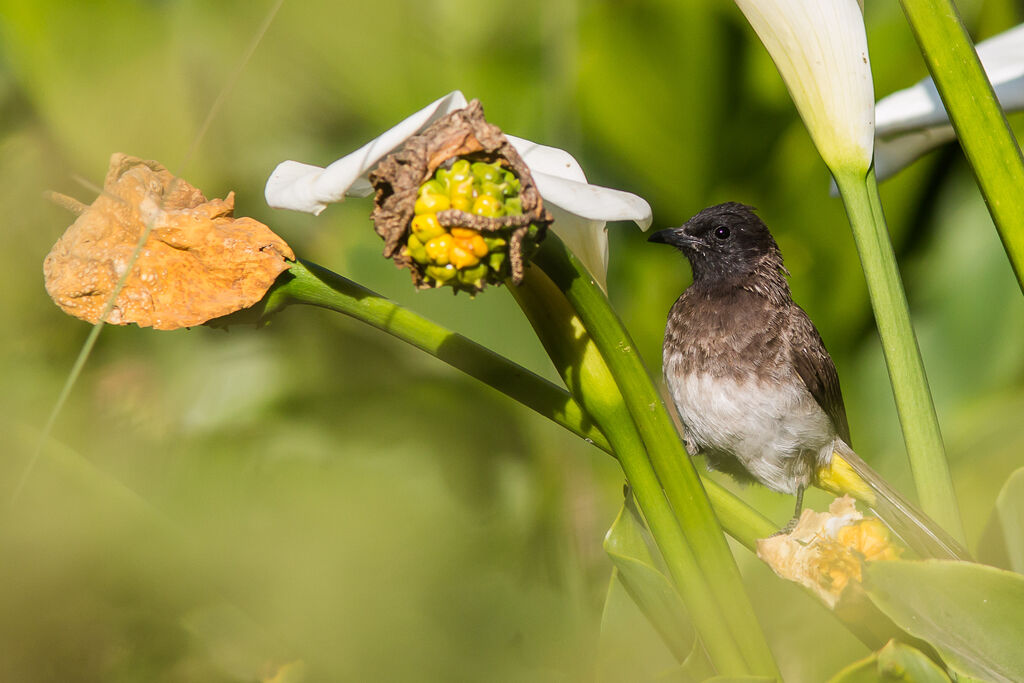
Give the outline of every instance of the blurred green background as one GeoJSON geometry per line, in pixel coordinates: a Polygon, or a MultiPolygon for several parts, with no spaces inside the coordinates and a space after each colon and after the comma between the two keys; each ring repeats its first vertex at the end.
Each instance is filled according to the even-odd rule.
{"type": "MultiPolygon", "coordinates": [[[[8,504],[90,326],[60,313],[42,289],[41,260],[72,218],[41,199],[46,188],[91,201],[113,151],[157,159],[213,197],[237,192],[237,212],[267,222],[303,256],[338,271],[553,378],[545,355],[507,293],[494,288],[478,298],[412,290],[408,275],[381,259],[366,199],[333,206],[318,218],[267,209],[262,196],[266,176],[284,158],[326,165],[452,88],[483,100],[489,119],[513,134],[569,149],[596,183],[630,190],[651,200],[657,228],[678,224],[707,204],[734,199],[758,206],[783,248],[795,297],[815,319],[840,371],[857,450],[905,491],[912,485],[857,257],[841,204],[827,194],[828,179],[772,65],[733,5],[717,0],[483,3],[474,1],[285,2],[245,64],[273,2],[2,0],[0,4],[0,204],[5,208],[0,340],[0,681],[250,681],[270,676],[280,664],[303,660],[307,680],[637,680],[670,663],[657,638],[639,626],[613,648],[598,642],[601,611],[610,569],[600,544],[621,503],[622,477],[615,461],[484,386],[360,323],[320,310],[290,308],[265,328],[163,332],[134,328],[106,328],[20,497],[8,504]],[[219,100],[205,136],[199,130],[219,100]]],[[[948,147],[883,185],[884,198],[972,546],[977,548],[1000,485],[1024,460],[1024,302],[960,152],[948,147]]],[[[787,681],[821,681],[866,650],[799,590],[778,580],[740,548],[738,557],[787,681]]],[[[665,314],[690,277],[682,257],[649,245],[632,224],[611,225],[610,295],[656,376],[665,314]]],[[[896,3],[867,2],[867,25],[878,96],[909,85],[926,72],[896,3]]],[[[959,3],[978,39],[1024,20],[1014,0],[959,3]]],[[[790,515],[792,499],[754,487],[740,493],[780,524],[790,515]]]]}

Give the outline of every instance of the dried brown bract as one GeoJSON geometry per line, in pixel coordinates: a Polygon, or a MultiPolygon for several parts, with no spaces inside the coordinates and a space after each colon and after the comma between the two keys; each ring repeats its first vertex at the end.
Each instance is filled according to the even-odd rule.
{"type": "Polygon", "coordinates": [[[289,268],[295,257],[290,247],[268,227],[250,218],[233,218],[234,196],[232,192],[224,199],[207,200],[202,192],[154,161],[147,161],[121,154],[113,154],[102,193],[65,232],[43,262],[46,291],[65,312],[92,323],[98,322],[148,225],[150,232],[107,318],[108,323],[137,325],[165,330],[197,325],[248,307],[260,300],[280,273],[289,268]]]}
{"type": "Polygon", "coordinates": [[[466,108],[452,112],[405,142],[401,149],[385,158],[368,177],[376,190],[373,217],[376,231],[385,241],[384,255],[401,267],[410,268],[415,285],[422,288],[446,284],[475,293],[489,283],[499,283],[507,276],[517,285],[523,278],[524,259],[542,238],[552,219],[523,160],[498,127],[485,121],[480,101],[473,100],[466,108]]]}

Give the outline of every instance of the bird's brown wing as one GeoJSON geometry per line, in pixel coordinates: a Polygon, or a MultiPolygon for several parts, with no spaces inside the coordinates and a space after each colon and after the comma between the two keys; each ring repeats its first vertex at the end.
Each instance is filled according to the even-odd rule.
{"type": "Polygon", "coordinates": [[[792,308],[790,351],[793,366],[811,394],[832,421],[838,435],[848,444],[850,443],[849,427],[836,368],[817,330],[805,312],[798,306],[794,304],[792,308]]]}

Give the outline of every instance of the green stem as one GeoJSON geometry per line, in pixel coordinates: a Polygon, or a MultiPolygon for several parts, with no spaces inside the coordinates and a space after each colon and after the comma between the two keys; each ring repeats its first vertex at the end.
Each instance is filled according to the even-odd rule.
{"type": "Polygon", "coordinates": [[[534,260],[560,289],[583,322],[601,353],[641,434],[655,470],[675,513],[722,610],[722,616],[738,639],[748,664],[760,675],[778,675],[776,665],[754,614],[732,554],[698,475],[678,435],[676,428],[631,339],[601,290],[587,271],[556,237],[549,235],[534,260]]]}
{"type": "Polygon", "coordinates": [[[712,506],[714,513],[725,532],[742,545],[756,554],[758,540],[770,537],[780,529],[777,525],[720,484],[706,476],[699,476],[712,506]]]}
{"type": "Polygon", "coordinates": [[[290,303],[314,305],[346,314],[388,333],[430,354],[503,393],[606,451],[611,450],[608,442],[577,402],[561,388],[485,347],[430,321],[351,281],[318,265],[300,260],[286,273],[291,277],[280,282],[264,301],[262,316],[290,303]]]}
{"type": "MultiPolygon", "coordinates": [[[[252,322],[290,304],[313,305],[345,314],[371,325],[439,358],[450,365],[491,386],[605,451],[611,453],[611,445],[582,408],[566,391],[504,357],[418,315],[379,295],[323,267],[300,260],[279,281],[255,309],[245,312],[244,320],[252,322]]],[[[705,487],[728,534],[753,551],[757,540],[776,531],[770,521],[722,486],[711,480],[705,480],[705,487]]],[[[238,318],[227,318],[221,322],[229,323],[238,318]]]]}
{"type": "MultiPolygon", "coordinates": [[[[460,349],[460,354],[445,354],[443,360],[484,382],[503,377],[515,377],[514,383],[499,382],[498,389],[613,455],[612,445],[596,427],[583,408],[563,389],[468,340],[419,316],[331,271],[301,260],[275,286],[261,303],[240,317],[247,322],[254,322],[290,304],[314,305],[345,314],[369,324],[439,358],[438,350],[460,349]]],[[[772,534],[777,529],[773,523],[715,481],[704,478],[703,483],[717,516],[728,533],[751,551],[756,551],[756,541],[772,534]]],[[[617,445],[621,452],[642,453],[644,445],[633,438],[636,431],[632,423],[627,423],[621,410],[614,418],[608,418],[609,430],[616,434],[617,445]]],[[[664,498],[660,502],[644,499],[648,510],[656,510],[658,529],[666,529],[664,498]]],[[[627,478],[648,490],[650,485],[636,463],[630,462],[627,478]]],[[[607,391],[588,392],[590,399],[606,395],[621,408],[623,404],[617,387],[612,382],[607,391]]],[[[673,556],[673,550],[667,550],[664,555],[673,556]]],[[[705,636],[718,641],[723,637],[705,636]]],[[[673,564],[684,566],[684,560],[673,564]]],[[[661,531],[662,536],[673,532],[661,531]]]]}
{"type": "Polygon", "coordinates": [[[708,584],[711,579],[702,574],[698,560],[679,526],[647,457],[644,443],[622,398],[604,359],[559,288],[539,268],[529,267],[523,284],[509,289],[531,323],[564,381],[589,414],[593,415],[610,441],[659,548],[666,560],[670,573],[712,661],[721,675],[743,675],[751,672],[727,623],[721,617],[721,610],[708,584]]]}
{"type": "Polygon", "coordinates": [[[937,418],[917,340],[911,324],[908,306],[877,190],[873,169],[867,175],[857,172],[838,172],[834,174],[849,217],[864,272],[893,391],[897,410],[918,495],[924,511],[962,542],[964,534],[937,418]]]}
{"type": "Polygon", "coordinates": [[[952,0],[901,0],[902,6],[967,159],[971,165],[1020,286],[1024,290],[1024,191],[1024,158],[952,0]]]}

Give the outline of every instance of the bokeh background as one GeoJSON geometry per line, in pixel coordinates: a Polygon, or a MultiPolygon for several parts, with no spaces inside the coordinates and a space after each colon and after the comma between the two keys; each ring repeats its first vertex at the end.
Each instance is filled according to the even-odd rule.
{"type": "MultiPolygon", "coordinates": [[[[839,367],[857,450],[905,491],[912,484],[855,248],[839,200],[828,197],[828,178],[770,61],[732,3],[704,0],[334,2],[286,0],[266,28],[271,1],[1,0],[0,5],[0,201],[6,258],[0,288],[0,677],[10,681],[254,681],[301,660],[307,680],[642,680],[671,663],[659,641],[640,623],[603,642],[598,636],[610,568],[600,544],[621,503],[622,478],[615,461],[481,384],[359,322],[316,309],[288,309],[264,329],[162,331],[105,328],[18,499],[10,500],[90,327],[59,312],[42,289],[41,260],[72,218],[41,199],[47,188],[91,201],[113,151],[157,159],[213,197],[237,192],[237,213],[267,222],[303,255],[554,378],[541,348],[507,293],[493,288],[478,298],[412,290],[408,276],[381,259],[366,200],[351,200],[315,217],[267,209],[262,194],[266,176],[284,158],[327,164],[453,88],[483,100],[489,119],[516,135],[569,149],[595,182],[630,190],[651,200],[657,228],[678,224],[707,204],[734,199],[758,206],[783,248],[795,296],[816,321],[839,367]]],[[[882,187],[885,202],[972,546],[978,547],[1002,481],[1024,461],[1024,302],[959,150],[937,151],[882,187]]],[[[799,590],[783,583],[738,548],[756,605],[788,681],[821,681],[867,650],[799,590]]],[[[657,376],[664,315],[691,276],[682,256],[651,245],[632,224],[611,225],[610,296],[657,376]]],[[[927,75],[897,4],[868,1],[866,22],[879,97],[927,75]]],[[[1024,10],[1013,0],[958,3],[979,40],[1024,20],[1024,10]]],[[[740,493],[780,524],[790,515],[792,499],[754,487],[740,493]]]]}

